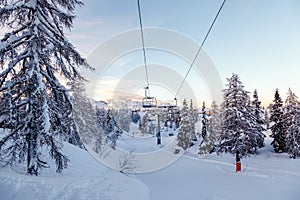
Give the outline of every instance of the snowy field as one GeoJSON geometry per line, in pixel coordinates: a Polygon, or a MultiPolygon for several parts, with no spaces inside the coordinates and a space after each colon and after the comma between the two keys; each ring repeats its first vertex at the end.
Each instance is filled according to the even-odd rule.
{"type": "MultiPolygon", "coordinates": [[[[71,161],[68,169],[64,169],[63,174],[56,174],[54,167],[48,169],[44,169],[39,177],[25,175],[24,171],[8,168],[0,168],[0,199],[6,200],[13,199],[58,199],[69,200],[73,199],[128,200],[159,200],[163,199],[178,200],[186,199],[191,200],[251,200],[265,199],[280,200],[284,199],[291,200],[298,200],[300,196],[300,160],[289,159],[287,154],[275,154],[270,144],[270,140],[266,140],[266,146],[257,152],[258,154],[241,160],[242,164],[242,172],[235,173],[235,156],[228,154],[224,154],[220,156],[213,154],[200,158],[195,153],[199,147],[196,145],[194,146],[174,163],[160,170],[148,173],[131,174],[127,176],[105,166],[96,160],[87,152],[71,145],[65,144],[65,151],[71,161]]],[[[159,149],[155,144],[155,137],[135,138],[124,134],[117,144],[124,149],[130,149],[136,145],[136,151],[141,152],[146,152],[159,149]]],[[[168,135],[163,135],[163,144],[168,141],[168,135]]]]}
{"type": "Polygon", "coordinates": [[[64,150],[71,161],[68,168],[63,171],[63,174],[59,174],[55,173],[55,164],[51,169],[42,170],[41,175],[37,177],[25,175],[23,171],[15,170],[8,168],[0,168],[0,200],[37,200],[35,199],[44,200],[73,200],[80,199],[111,200],[122,200],[126,199],[135,200],[139,200],[144,199],[149,200],[149,192],[147,187],[139,180],[131,178],[104,166],[93,158],[89,153],[70,144],[65,144],[64,150]]]}

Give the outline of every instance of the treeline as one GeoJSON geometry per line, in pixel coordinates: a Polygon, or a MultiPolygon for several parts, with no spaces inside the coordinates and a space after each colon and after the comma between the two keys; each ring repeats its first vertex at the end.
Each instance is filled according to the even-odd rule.
{"type": "MultiPolygon", "coordinates": [[[[289,154],[291,158],[296,158],[300,156],[300,109],[299,102],[296,95],[289,89],[287,98],[284,105],[276,88],[273,104],[267,109],[263,109],[258,97],[257,90],[254,91],[251,99],[250,92],[246,91],[242,83],[237,74],[233,74],[227,81],[226,87],[223,91],[223,103],[219,106],[213,101],[208,115],[204,102],[201,114],[202,132],[199,136],[200,141],[199,154],[205,154],[214,152],[221,153],[230,153],[234,154],[238,152],[242,156],[256,154],[258,149],[264,147],[265,131],[270,128],[272,133],[269,137],[273,138],[272,144],[276,153],[280,153],[285,152],[289,154]]],[[[185,119],[181,120],[178,136],[178,145],[184,149],[188,148],[192,142],[193,133],[186,127],[194,127],[193,123],[188,117],[186,101],[184,101],[181,116],[185,119]]]]}

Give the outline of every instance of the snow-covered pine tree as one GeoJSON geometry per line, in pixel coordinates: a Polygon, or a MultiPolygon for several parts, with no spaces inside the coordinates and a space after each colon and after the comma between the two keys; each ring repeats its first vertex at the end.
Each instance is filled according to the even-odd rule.
{"type": "MultiPolygon", "coordinates": [[[[79,133],[83,132],[86,128],[85,117],[84,115],[85,111],[85,107],[84,102],[85,104],[84,91],[84,86],[82,82],[78,80],[75,79],[68,83],[68,85],[71,93],[72,93],[71,97],[73,108],[73,113],[76,126],[75,124],[76,131],[77,129],[79,133]],[[84,110],[84,112],[81,111],[84,110]]],[[[84,141],[85,143],[87,142],[85,141],[84,141]]]]}
{"type": "Polygon", "coordinates": [[[268,109],[265,109],[264,112],[264,118],[266,126],[266,129],[269,129],[270,128],[270,124],[269,113],[268,109]]]}
{"type": "Polygon", "coordinates": [[[113,111],[113,116],[115,116],[115,120],[118,127],[123,130],[127,132],[131,131],[130,130],[130,127],[131,117],[127,109],[121,108],[113,111]]]}
{"type": "Polygon", "coordinates": [[[115,148],[117,143],[116,143],[118,138],[121,133],[121,132],[118,131],[118,128],[115,119],[113,115],[113,110],[109,109],[108,110],[105,117],[104,124],[104,128],[103,126],[104,132],[104,133],[106,136],[105,142],[108,143],[110,143],[110,146],[113,148],[115,148]]]}
{"type": "Polygon", "coordinates": [[[285,102],[283,118],[283,128],[284,134],[286,138],[286,145],[285,143],[286,148],[285,149],[293,159],[299,156],[300,156],[300,112],[299,103],[297,99],[298,97],[294,94],[290,88],[289,89],[287,95],[286,101],[285,102]]]}
{"type": "Polygon", "coordinates": [[[287,153],[291,156],[289,157],[296,159],[294,158],[300,157],[300,111],[299,107],[298,107],[294,116],[293,115],[293,120],[291,126],[287,129],[286,146],[287,153]]]}
{"type": "Polygon", "coordinates": [[[87,144],[93,144],[93,150],[97,153],[101,152],[103,148],[104,142],[104,131],[102,127],[100,125],[97,118],[96,111],[96,106],[94,101],[85,97],[85,111],[83,110],[80,111],[85,114],[82,116],[84,117],[86,129],[81,131],[86,131],[79,134],[81,136],[83,141],[87,142],[87,144]]]}
{"type": "Polygon", "coordinates": [[[149,119],[150,117],[148,112],[145,112],[144,116],[142,118],[141,126],[141,130],[142,134],[147,134],[149,132],[148,127],[149,119]]]}
{"type": "MultiPolygon", "coordinates": [[[[81,81],[76,79],[69,83],[68,84],[72,93],[71,98],[73,106],[73,114],[75,123],[75,127],[81,138],[84,143],[85,144],[90,145],[91,141],[92,143],[94,138],[95,139],[99,142],[98,143],[102,144],[103,134],[103,130],[98,122],[96,114],[96,108],[92,101],[86,97],[84,85],[85,84],[81,81]]],[[[97,147],[98,150],[101,147],[97,147]]]]}
{"type": "Polygon", "coordinates": [[[190,120],[189,111],[186,100],[185,98],[183,102],[183,107],[181,110],[181,117],[180,126],[177,138],[178,144],[178,146],[183,148],[185,150],[190,147],[191,142],[190,131],[190,120]]]}
{"type": "Polygon", "coordinates": [[[195,129],[195,125],[197,121],[197,115],[198,115],[193,106],[193,102],[191,98],[190,103],[190,108],[189,112],[190,118],[190,127],[191,131],[190,133],[191,141],[197,141],[197,139],[195,129]]]}
{"type": "Polygon", "coordinates": [[[274,146],[273,147],[276,153],[283,152],[285,151],[286,139],[285,133],[284,132],[283,117],[283,113],[282,108],[283,102],[279,94],[278,89],[276,89],[275,93],[274,98],[271,112],[270,121],[274,123],[270,128],[272,132],[273,133],[269,136],[275,139],[270,143],[274,146]]]}
{"type": "Polygon", "coordinates": [[[215,144],[217,140],[217,139],[221,133],[221,125],[222,125],[220,112],[218,107],[215,101],[213,101],[211,107],[210,114],[210,118],[207,122],[207,136],[200,145],[199,152],[197,153],[202,154],[206,154],[211,153],[215,151],[215,144]]]}
{"type": "Polygon", "coordinates": [[[113,148],[115,148],[117,141],[117,140],[122,133],[122,130],[117,126],[115,118],[113,114],[114,112],[113,110],[109,109],[107,111],[103,108],[99,109],[97,109],[96,113],[98,121],[100,125],[103,130],[105,139],[105,142],[111,146],[113,148]]]}
{"type": "Polygon", "coordinates": [[[297,99],[298,97],[294,94],[290,88],[289,88],[285,102],[285,106],[283,108],[283,117],[282,115],[283,121],[283,131],[285,134],[286,136],[287,130],[290,126],[291,126],[295,116],[296,115],[299,103],[297,99]]]}
{"type": "Polygon", "coordinates": [[[203,142],[206,137],[207,139],[207,120],[208,122],[207,117],[205,103],[206,102],[203,102],[202,111],[202,130],[201,134],[202,136],[202,140],[203,142]]]}
{"type": "Polygon", "coordinates": [[[264,140],[265,134],[264,136],[263,131],[267,130],[262,126],[265,124],[264,118],[263,120],[264,115],[263,117],[264,112],[261,106],[261,101],[259,101],[257,91],[255,88],[253,95],[252,108],[253,106],[253,112],[255,119],[255,134],[253,140],[254,141],[253,146],[255,148],[260,148],[264,146],[264,140]]]}
{"type": "Polygon", "coordinates": [[[45,161],[40,159],[44,148],[49,152],[51,156],[56,162],[57,168],[57,172],[61,172],[63,168],[67,167],[68,159],[62,152],[60,139],[70,139],[72,133],[65,125],[72,107],[67,90],[59,81],[57,73],[69,81],[77,77],[82,79],[76,67],[81,66],[91,68],[64,35],[64,26],[69,30],[72,26],[74,17],[74,10],[77,5],[82,5],[82,2],[78,0],[68,0],[64,1],[56,0],[49,1],[39,0],[28,0],[24,1],[14,0],[9,1],[1,1],[0,16],[1,27],[5,26],[10,32],[5,34],[0,43],[0,62],[3,69],[0,75],[0,96],[6,98],[7,103],[5,107],[1,112],[0,116],[2,127],[10,129],[10,133],[0,140],[0,159],[2,164],[10,164],[27,162],[27,173],[38,175],[39,168],[45,165],[45,161]]]}
{"type": "Polygon", "coordinates": [[[233,74],[231,78],[227,79],[229,83],[227,85],[227,89],[223,89],[224,95],[224,101],[222,105],[222,111],[223,121],[222,132],[219,138],[218,143],[218,153],[227,152],[235,154],[238,150],[242,156],[244,156],[250,153],[255,153],[256,151],[257,144],[255,143],[257,138],[256,127],[256,123],[255,118],[252,113],[252,107],[250,101],[249,92],[245,91],[241,81],[237,75],[233,74]]]}
{"type": "Polygon", "coordinates": [[[214,100],[211,105],[210,114],[211,117],[210,118],[208,122],[208,131],[210,139],[213,140],[214,144],[217,140],[217,139],[220,135],[222,131],[222,117],[221,112],[216,102],[214,100]]]}

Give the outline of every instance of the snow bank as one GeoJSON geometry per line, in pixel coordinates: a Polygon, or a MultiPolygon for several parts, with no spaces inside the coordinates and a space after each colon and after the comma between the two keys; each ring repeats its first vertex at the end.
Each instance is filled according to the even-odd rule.
{"type": "Polygon", "coordinates": [[[29,199],[35,199],[52,200],[60,199],[65,200],[72,199],[99,199],[104,200],[108,199],[115,200],[127,199],[136,200],[150,199],[148,188],[138,180],[126,176],[102,165],[91,157],[89,153],[70,144],[65,144],[64,150],[70,159],[71,161],[68,168],[63,171],[63,174],[56,174],[54,165],[49,169],[44,169],[39,177],[26,175],[23,171],[19,171],[15,169],[7,168],[0,168],[0,199],[20,199],[24,200],[29,199]]]}

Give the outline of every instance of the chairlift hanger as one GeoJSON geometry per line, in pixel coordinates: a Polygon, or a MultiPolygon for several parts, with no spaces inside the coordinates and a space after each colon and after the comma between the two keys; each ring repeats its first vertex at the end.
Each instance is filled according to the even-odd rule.
{"type": "Polygon", "coordinates": [[[142,107],[145,108],[153,108],[157,107],[157,101],[155,97],[151,97],[150,95],[149,82],[148,72],[147,65],[147,60],[145,46],[143,30],[142,20],[141,13],[140,3],[139,0],[137,0],[138,11],[139,19],[140,29],[142,45],[143,53],[144,62],[146,77],[146,82],[147,84],[145,88],[145,96],[142,101],[142,107]]]}
{"type": "Polygon", "coordinates": [[[157,107],[157,101],[155,97],[151,97],[147,94],[149,94],[149,88],[148,86],[144,88],[145,90],[145,96],[142,101],[142,104],[143,108],[153,108],[157,107]]]}

